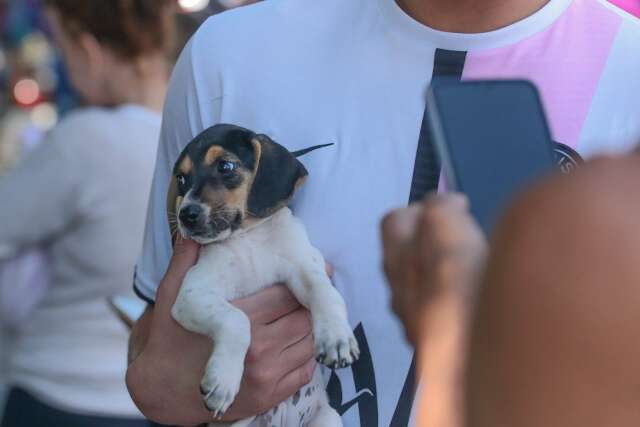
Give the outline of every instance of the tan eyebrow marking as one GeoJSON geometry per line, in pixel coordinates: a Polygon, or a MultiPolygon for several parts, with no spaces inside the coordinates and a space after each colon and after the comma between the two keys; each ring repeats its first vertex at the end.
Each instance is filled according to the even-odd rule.
{"type": "Polygon", "coordinates": [[[222,147],[214,145],[208,149],[204,158],[204,164],[205,166],[209,166],[213,164],[225,151],[222,147]]]}
{"type": "Polygon", "coordinates": [[[191,174],[190,173],[193,167],[193,165],[192,161],[188,155],[184,157],[184,158],[181,162],[179,167],[179,171],[185,175],[191,174]]]}

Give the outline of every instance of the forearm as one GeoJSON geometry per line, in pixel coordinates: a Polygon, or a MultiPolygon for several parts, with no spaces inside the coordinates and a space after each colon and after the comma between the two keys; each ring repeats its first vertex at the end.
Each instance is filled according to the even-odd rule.
{"type": "MultiPolygon", "coordinates": [[[[200,396],[198,392],[197,373],[183,371],[168,381],[167,374],[176,370],[175,362],[166,353],[167,359],[147,346],[149,340],[154,313],[154,307],[149,305],[132,329],[129,341],[128,360],[128,367],[126,379],[128,389],[133,400],[144,415],[154,421],[170,425],[196,425],[212,419],[202,404],[200,396]]],[[[193,366],[198,366],[202,363],[194,361],[193,366]]]]}
{"type": "MultiPolygon", "coordinates": [[[[422,326],[418,345],[419,365],[419,374],[422,379],[422,392],[419,416],[419,427],[461,427],[464,423],[463,414],[464,400],[464,371],[467,357],[470,326],[475,309],[477,288],[480,281],[480,261],[473,268],[455,270],[450,279],[460,286],[447,286],[424,307],[421,316],[417,316],[422,326]]],[[[484,257],[478,260],[484,261],[484,257]]]]}
{"type": "Polygon", "coordinates": [[[146,346],[149,336],[153,314],[153,306],[148,305],[141,317],[138,320],[133,327],[129,338],[128,353],[128,365],[131,365],[143,351],[146,346]]]}
{"type": "Polygon", "coordinates": [[[457,298],[443,298],[436,304],[431,305],[422,317],[424,328],[419,344],[418,352],[419,356],[419,375],[423,380],[420,400],[419,427],[462,427],[462,383],[467,343],[467,324],[468,314],[461,300],[457,298]]]}
{"type": "Polygon", "coordinates": [[[172,360],[164,360],[152,354],[143,351],[130,365],[127,372],[126,383],[132,399],[144,416],[153,421],[165,425],[178,425],[183,426],[199,425],[213,420],[213,416],[208,412],[202,403],[197,380],[194,384],[191,378],[191,373],[184,371],[183,376],[176,372],[171,374],[172,370],[176,370],[176,364],[169,364],[172,360]]]}

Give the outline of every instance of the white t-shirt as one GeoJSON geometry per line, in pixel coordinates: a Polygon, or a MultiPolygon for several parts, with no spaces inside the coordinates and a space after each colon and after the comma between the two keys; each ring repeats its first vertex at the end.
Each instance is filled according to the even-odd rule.
{"type": "Polygon", "coordinates": [[[393,0],[272,0],[209,18],[186,47],[173,74],[166,106],[142,257],[138,263],[135,283],[138,293],[152,301],[171,254],[166,205],[167,188],[173,164],[184,146],[201,131],[215,123],[232,123],[269,135],[292,150],[333,141],[335,146],[316,151],[302,158],[311,176],[292,203],[295,214],[304,221],[312,242],[335,268],[334,283],[344,297],[363,352],[359,362],[351,368],[338,371],[329,381],[330,398],[341,410],[346,427],[400,426],[407,423],[411,406],[411,389],[404,389],[412,357],[399,323],[389,310],[389,293],[382,273],[379,223],[385,212],[408,203],[425,103],[424,96],[435,69],[448,67],[444,62],[457,57],[461,79],[506,77],[531,79],[538,85],[548,113],[554,139],[562,144],[563,161],[575,161],[576,151],[587,157],[603,151],[623,152],[640,140],[640,24],[635,18],[598,0],[553,0],[533,15],[504,29],[482,34],[451,34],[428,28],[407,16],[393,0]]]}
{"type": "Polygon", "coordinates": [[[12,172],[0,179],[0,197],[4,202],[0,211],[0,247],[3,254],[11,254],[33,245],[44,248],[50,263],[50,286],[40,303],[21,325],[11,348],[7,375],[9,384],[24,389],[52,406],[75,413],[112,416],[141,417],[127,391],[124,379],[127,365],[128,330],[108,306],[107,297],[131,293],[130,283],[136,259],[141,249],[144,229],[145,211],[148,201],[160,128],[160,115],[138,106],[128,105],[112,110],[89,108],[72,113],[50,132],[40,146],[12,172]]]}

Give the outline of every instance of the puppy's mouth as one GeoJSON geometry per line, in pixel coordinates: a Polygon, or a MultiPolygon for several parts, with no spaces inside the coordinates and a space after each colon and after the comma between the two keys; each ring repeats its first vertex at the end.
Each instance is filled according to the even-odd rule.
{"type": "Polygon", "coordinates": [[[202,245],[218,242],[225,240],[232,236],[235,231],[239,229],[242,223],[242,215],[240,211],[226,211],[206,214],[208,209],[203,209],[201,214],[197,218],[189,217],[186,214],[179,217],[178,227],[182,237],[191,239],[202,245]]]}

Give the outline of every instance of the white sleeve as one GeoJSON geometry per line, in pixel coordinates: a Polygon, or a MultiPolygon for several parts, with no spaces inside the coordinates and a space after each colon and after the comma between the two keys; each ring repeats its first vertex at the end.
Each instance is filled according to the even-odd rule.
{"type": "Polygon", "coordinates": [[[219,79],[216,70],[204,70],[195,53],[198,47],[198,32],[185,47],[173,71],[165,104],[152,188],[150,197],[142,252],[137,264],[134,280],[134,290],[139,297],[150,303],[154,302],[157,288],[166,271],[172,252],[171,240],[166,209],[167,192],[174,163],[185,146],[199,133],[219,120],[221,96],[219,94],[219,79]]]}

